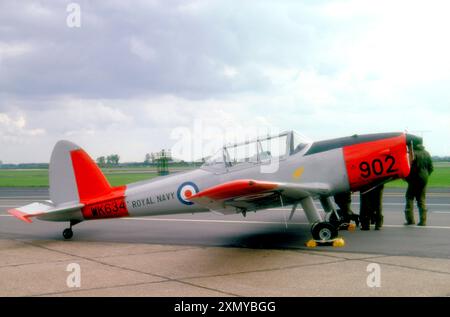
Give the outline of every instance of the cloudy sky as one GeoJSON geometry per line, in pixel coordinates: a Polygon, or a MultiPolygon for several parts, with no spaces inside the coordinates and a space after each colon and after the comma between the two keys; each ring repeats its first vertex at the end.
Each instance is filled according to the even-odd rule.
{"type": "Polygon", "coordinates": [[[0,160],[11,163],[48,161],[53,146],[58,139],[68,139],[82,146],[94,157],[118,152],[123,161],[143,161],[145,153],[175,146],[185,136],[203,143],[222,134],[238,135],[246,129],[296,130],[316,140],[355,134],[404,130],[424,136],[427,147],[433,155],[450,155],[450,25],[448,1],[203,1],[78,1],[81,11],[81,27],[67,27],[69,1],[30,1],[0,0],[0,160]]]}

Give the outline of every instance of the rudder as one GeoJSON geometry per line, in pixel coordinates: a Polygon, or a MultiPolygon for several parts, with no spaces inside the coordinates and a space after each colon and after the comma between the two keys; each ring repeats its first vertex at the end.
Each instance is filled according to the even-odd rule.
{"type": "Polygon", "coordinates": [[[74,143],[67,141],[59,141],[55,146],[50,161],[49,172],[50,198],[55,205],[61,205],[77,203],[81,202],[84,203],[103,195],[106,195],[112,192],[112,188],[107,180],[99,168],[86,152],[74,143]]]}

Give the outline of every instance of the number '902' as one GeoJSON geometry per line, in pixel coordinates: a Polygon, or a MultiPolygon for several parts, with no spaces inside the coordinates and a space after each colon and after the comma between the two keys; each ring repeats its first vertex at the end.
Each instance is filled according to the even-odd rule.
{"type": "Polygon", "coordinates": [[[385,173],[386,174],[394,173],[398,170],[393,168],[396,162],[394,157],[388,154],[384,159],[380,158],[373,159],[370,163],[367,161],[363,161],[359,164],[359,168],[361,172],[361,177],[368,178],[372,176],[372,175],[379,176],[385,173]]]}

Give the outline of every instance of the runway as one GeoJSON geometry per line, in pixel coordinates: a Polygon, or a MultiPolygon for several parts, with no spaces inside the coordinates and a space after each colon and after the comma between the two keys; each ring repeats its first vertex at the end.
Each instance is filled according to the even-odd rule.
{"type": "MultiPolygon", "coordinates": [[[[450,189],[435,189],[428,194],[428,227],[403,226],[404,190],[385,190],[384,205],[385,227],[380,231],[339,232],[346,242],[344,248],[322,247],[308,249],[303,245],[310,237],[309,226],[302,211],[297,211],[291,222],[285,221],[291,210],[281,208],[248,214],[245,219],[241,215],[225,216],[210,213],[140,218],[130,218],[84,222],[74,227],[74,239],[64,242],[61,233],[67,224],[36,221],[29,225],[7,215],[6,210],[35,201],[48,199],[48,189],[0,189],[0,296],[396,296],[450,296],[450,189]],[[69,288],[65,282],[69,274],[65,269],[69,263],[78,263],[81,268],[81,287],[69,288]],[[369,277],[368,266],[371,262],[380,266],[380,287],[369,287],[367,281],[369,277]]],[[[353,210],[359,212],[358,196],[354,196],[353,210]]]]}

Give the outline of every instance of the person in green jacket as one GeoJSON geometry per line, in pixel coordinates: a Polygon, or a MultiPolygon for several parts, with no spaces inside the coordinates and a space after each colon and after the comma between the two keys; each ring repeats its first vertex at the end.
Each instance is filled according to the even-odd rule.
{"type": "Polygon", "coordinates": [[[419,221],[418,226],[426,226],[427,219],[426,196],[426,188],[429,177],[433,171],[433,165],[431,157],[422,144],[415,144],[413,147],[413,151],[414,157],[411,166],[410,174],[406,178],[408,185],[406,193],[406,198],[405,215],[406,221],[405,225],[411,225],[415,224],[413,209],[414,198],[417,202],[417,206],[419,210],[419,221]]]}

